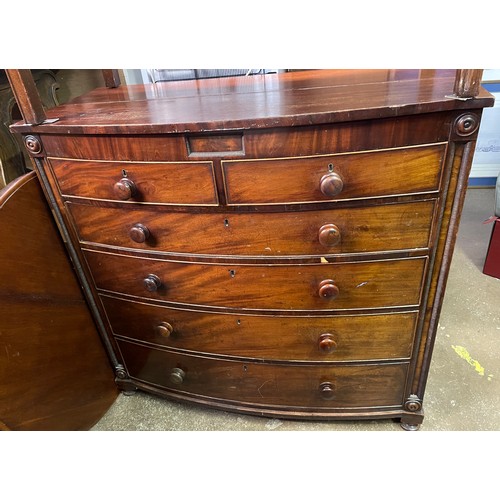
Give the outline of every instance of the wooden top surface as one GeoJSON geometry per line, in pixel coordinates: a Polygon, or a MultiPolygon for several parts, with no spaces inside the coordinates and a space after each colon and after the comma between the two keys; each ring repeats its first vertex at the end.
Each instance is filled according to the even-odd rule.
{"type": "Polygon", "coordinates": [[[81,134],[127,134],[196,132],[307,125],[414,114],[443,110],[480,108],[494,105],[493,97],[483,88],[475,99],[459,100],[448,97],[453,94],[455,70],[309,70],[298,72],[124,86],[113,89],[99,88],[69,103],[47,111],[47,119],[58,118],[55,123],[35,126],[19,123],[11,127],[18,132],[81,134]]]}

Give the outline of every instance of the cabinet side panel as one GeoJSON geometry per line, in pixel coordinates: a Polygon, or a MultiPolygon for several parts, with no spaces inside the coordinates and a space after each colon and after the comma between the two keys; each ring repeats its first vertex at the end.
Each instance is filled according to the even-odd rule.
{"type": "Polygon", "coordinates": [[[432,273],[432,278],[430,283],[422,333],[416,364],[416,370],[411,386],[411,393],[423,398],[437,328],[448,276],[452,258],[467,186],[467,181],[471,166],[475,145],[475,140],[464,143],[456,142],[451,150],[453,153],[451,178],[446,200],[437,242],[436,255],[432,273]]]}

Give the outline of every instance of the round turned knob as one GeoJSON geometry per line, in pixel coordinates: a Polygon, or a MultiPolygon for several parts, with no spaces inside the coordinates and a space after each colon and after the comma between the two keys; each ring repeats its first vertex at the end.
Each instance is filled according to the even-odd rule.
{"type": "Polygon", "coordinates": [[[163,337],[164,337],[168,338],[173,332],[173,327],[170,323],[166,322],[162,322],[156,326],[155,329],[157,334],[163,337]]]}
{"type": "Polygon", "coordinates": [[[332,197],[336,196],[341,193],[343,188],[344,184],[342,179],[338,173],[333,172],[323,176],[320,181],[320,189],[323,194],[328,197],[332,197]]]}
{"type": "Polygon", "coordinates": [[[113,189],[115,196],[121,200],[128,200],[134,197],[137,193],[137,189],[133,181],[127,178],[123,178],[114,184],[113,189]]]}
{"type": "Polygon", "coordinates": [[[335,387],[333,383],[331,382],[324,382],[320,384],[319,389],[322,399],[326,400],[330,400],[334,399],[335,395],[335,387]]]}
{"type": "Polygon", "coordinates": [[[170,374],[170,381],[175,384],[179,385],[183,383],[186,374],[185,373],[181,368],[173,368],[170,374]]]}
{"type": "Polygon", "coordinates": [[[339,228],[334,224],[325,224],[319,229],[318,238],[321,245],[325,247],[332,247],[337,245],[341,241],[341,236],[339,228]]]}
{"type": "Polygon", "coordinates": [[[323,333],[325,334],[321,334],[318,340],[318,346],[320,350],[321,351],[325,353],[330,353],[334,351],[337,347],[337,344],[332,334],[328,333],[323,333]]]}
{"type": "Polygon", "coordinates": [[[161,281],[159,277],[153,274],[150,274],[143,280],[145,288],[150,292],[154,292],[158,290],[162,285],[161,281]]]}
{"type": "Polygon", "coordinates": [[[131,239],[135,242],[140,243],[144,243],[150,236],[150,232],[148,228],[144,225],[142,224],[135,224],[129,231],[129,235],[131,239]]]}
{"type": "Polygon", "coordinates": [[[339,292],[339,288],[335,285],[333,280],[329,279],[328,280],[324,280],[320,283],[318,293],[321,298],[330,299],[334,299],[338,296],[339,292]]]}

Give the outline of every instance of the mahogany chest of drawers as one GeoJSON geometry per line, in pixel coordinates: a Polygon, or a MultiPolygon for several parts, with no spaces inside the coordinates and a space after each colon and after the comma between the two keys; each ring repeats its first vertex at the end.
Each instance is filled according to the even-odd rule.
{"type": "Polygon", "coordinates": [[[483,89],[476,98],[453,99],[454,72],[384,71],[307,71],[295,73],[100,89],[50,112],[51,123],[34,126],[19,124],[13,128],[23,135],[73,260],[114,369],[119,387],[126,391],[141,389],[180,400],[222,409],[274,417],[316,419],[398,418],[405,428],[416,428],[423,420],[422,404],[433,343],[482,110],[493,101],[483,89]]]}

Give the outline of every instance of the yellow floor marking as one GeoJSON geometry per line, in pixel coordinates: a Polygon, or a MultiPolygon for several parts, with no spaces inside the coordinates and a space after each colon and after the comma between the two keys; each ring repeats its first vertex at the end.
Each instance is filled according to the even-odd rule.
{"type": "Polygon", "coordinates": [[[455,346],[453,345],[451,346],[458,356],[467,361],[470,365],[474,367],[476,372],[481,376],[485,376],[485,370],[477,360],[473,360],[466,348],[461,346],[455,346]]]}

